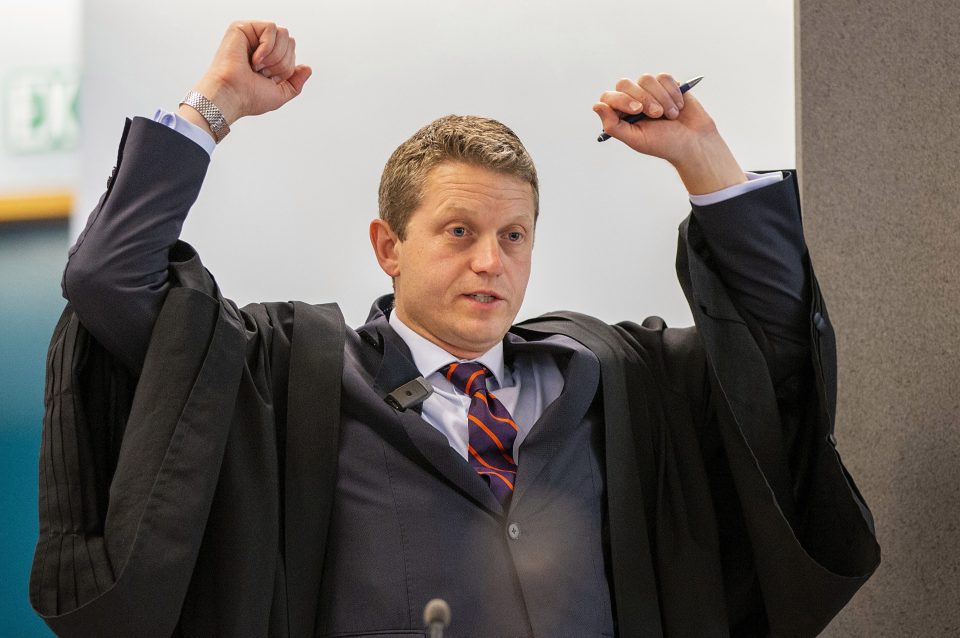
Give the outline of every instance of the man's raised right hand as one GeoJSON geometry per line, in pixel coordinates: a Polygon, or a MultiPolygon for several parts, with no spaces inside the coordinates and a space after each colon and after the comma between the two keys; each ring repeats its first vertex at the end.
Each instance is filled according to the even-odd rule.
{"type": "MultiPolygon", "coordinates": [[[[288,30],[271,22],[257,21],[237,21],[229,26],[207,71],[193,89],[206,97],[217,105],[230,125],[242,116],[257,115],[277,109],[298,95],[312,72],[309,66],[296,64],[294,38],[290,36],[288,30]]],[[[181,116],[209,131],[206,121],[191,107],[181,105],[179,111],[181,116]]]]}

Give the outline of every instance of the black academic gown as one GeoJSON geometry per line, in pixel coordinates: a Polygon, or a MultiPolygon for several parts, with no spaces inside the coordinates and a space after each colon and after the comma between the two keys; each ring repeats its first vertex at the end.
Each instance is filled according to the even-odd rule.
{"type": "MultiPolygon", "coordinates": [[[[88,334],[68,307],[58,325],[50,346],[40,476],[40,534],[31,577],[31,603],[57,633],[64,636],[132,636],[211,635],[219,620],[243,618],[250,635],[313,636],[324,545],[336,475],[339,373],[343,364],[344,325],[336,307],[294,303],[247,306],[242,312],[222,296],[190,247],[181,243],[171,250],[173,286],[158,318],[140,376],[136,379],[88,334]],[[216,581],[232,594],[217,595],[216,581]]],[[[810,344],[798,350],[806,360],[787,378],[773,378],[765,363],[769,344],[729,297],[692,218],[682,226],[678,268],[698,329],[667,329],[659,319],[609,326],[583,315],[559,312],[513,328],[526,339],[562,332],[586,345],[600,358],[611,581],[618,636],[812,636],[819,632],[867,579],[880,561],[870,514],[834,449],[835,353],[833,333],[814,278],[810,314],[810,344]]]]}

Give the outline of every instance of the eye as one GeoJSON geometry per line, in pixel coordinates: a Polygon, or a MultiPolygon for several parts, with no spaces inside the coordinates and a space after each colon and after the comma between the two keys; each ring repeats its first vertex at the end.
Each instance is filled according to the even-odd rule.
{"type": "Polygon", "coordinates": [[[505,234],[507,238],[509,242],[520,242],[523,238],[523,233],[519,231],[511,231],[505,234]]]}
{"type": "Polygon", "coordinates": [[[449,231],[454,237],[465,237],[467,232],[465,227],[461,226],[452,227],[449,231]]]}

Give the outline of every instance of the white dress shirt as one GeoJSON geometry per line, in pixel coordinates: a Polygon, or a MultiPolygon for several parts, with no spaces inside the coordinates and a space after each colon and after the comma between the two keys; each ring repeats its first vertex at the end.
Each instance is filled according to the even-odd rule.
{"type": "Polygon", "coordinates": [[[422,416],[424,420],[446,436],[452,448],[467,460],[469,439],[467,415],[471,399],[452,384],[440,371],[452,362],[476,361],[487,367],[492,374],[486,380],[488,390],[493,392],[510,413],[519,428],[513,450],[513,458],[519,463],[521,444],[546,407],[560,395],[565,380],[554,358],[547,354],[515,357],[512,370],[504,365],[503,341],[475,359],[465,360],[457,358],[412,330],[399,319],[395,311],[389,315],[389,324],[409,348],[414,363],[420,373],[435,390],[422,404],[422,416]]]}

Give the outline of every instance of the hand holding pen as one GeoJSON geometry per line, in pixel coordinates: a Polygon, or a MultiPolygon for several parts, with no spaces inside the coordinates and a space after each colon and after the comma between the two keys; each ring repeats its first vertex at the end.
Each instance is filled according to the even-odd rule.
{"type": "MultiPolygon", "coordinates": [[[[683,105],[683,100],[682,95],[685,94],[702,80],[704,76],[698,76],[679,86],[679,92],[681,96],[679,99],[679,105],[681,109],[683,105]]],[[[622,120],[627,123],[635,123],[647,118],[647,114],[641,111],[622,117],[622,120]]],[[[663,108],[654,102],[651,106],[651,116],[658,117],[663,114],[663,108]]],[[[597,139],[598,142],[604,142],[612,137],[608,133],[602,132],[597,139]]],[[[679,116],[679,109],[671,109],[668,113],[668,117],[674,119],[679,116]]],[[[627,106],[638,104],[642,107],[642,103],[636,101],[627,106]]]]}
{"type": "Polygon", "coordinates": [[[713,120],[693,94],[687,92],[702,78],[696,78],[681,86],[670,74],[644,74],[636,80],[622,79],[616,83],[615,90],[604,92],[593,108],[601,120],[605,135],[617,139],[638,152],[667,160],[675,167],[690,194],[705,194],[745,181],[746,177],[721,136],[713,120]]]}

